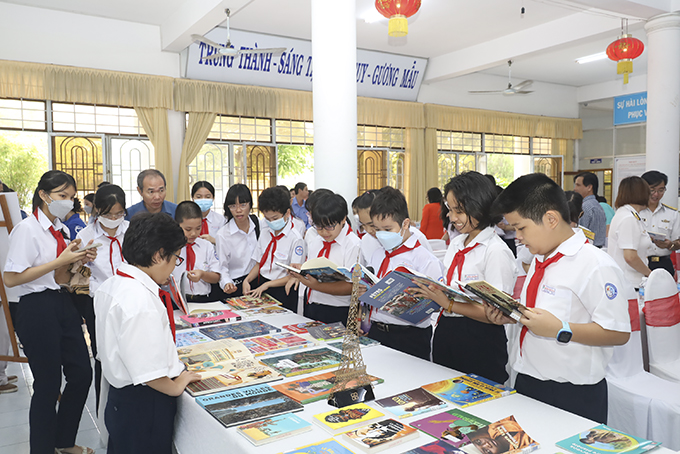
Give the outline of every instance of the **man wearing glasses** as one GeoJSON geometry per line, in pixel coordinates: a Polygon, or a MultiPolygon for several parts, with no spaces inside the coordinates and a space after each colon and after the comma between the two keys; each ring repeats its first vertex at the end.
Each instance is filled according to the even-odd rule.
{"type": "Polygon", "coordinates": [[[652,170],[643,174],[642,178],[649,184],[651,191],[648,207],[640,211],[640,217],[645,223],[648,232],[660,234],[662,238],[656,239],[652,238],[653,244],[648,257],[648,265],[651,270],[659,268],[666,269],[675,279],[675,271],[670,256],[672,252],[680,248],[680,221],[677,209],[664,204],[660,202],[665,194],[668,176],[658,171],[652,170]]]}
{"type": "Polygon", "coordinates": [[[139,173],[137,179],[138,191],[142,198],[142,201],[133,205],[127,209],[127,215],[125,219],[130,220],[137,212],[146,212],[155,213],[162,212],[168,214],[174,219],[176,204],[165,200],[166,194],[166,180],[162,172],[155,169],[147,169],[139,173]]]}

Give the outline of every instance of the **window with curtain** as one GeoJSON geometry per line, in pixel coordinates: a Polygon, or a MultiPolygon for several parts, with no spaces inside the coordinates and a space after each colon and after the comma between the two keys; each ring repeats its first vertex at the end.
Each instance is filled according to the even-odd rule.
{"type": "Polygon", "coordinates": [[[405,151],[405,128],[399,128],[366,125],[359,125],[357,132],[358,162],[358,193],[360,194],[370,189],[379,189],[385,185],[389,185],[403,191],[405,186],[405,151]]]}

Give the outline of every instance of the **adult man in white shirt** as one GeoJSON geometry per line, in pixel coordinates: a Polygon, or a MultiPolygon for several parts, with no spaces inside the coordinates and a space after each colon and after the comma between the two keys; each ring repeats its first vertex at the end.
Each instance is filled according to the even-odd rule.
{"type": "Polygon", "coordinates": [[[648,206],[639,213],[641,218],[645,223],[648,232],[652,232],[664,235],[665,239],[654,240],[648,258],[648,265],[651,270],[662,268],[667,270],[674,277],[675,271],[671,258],[671,253],[680,247],[680,219],[677,209],[661,203],[661,200],[665,194],[668,177],[659,171],[652,170],[643,174],[642,178],[649,184],[651,192],[648,206]]]}

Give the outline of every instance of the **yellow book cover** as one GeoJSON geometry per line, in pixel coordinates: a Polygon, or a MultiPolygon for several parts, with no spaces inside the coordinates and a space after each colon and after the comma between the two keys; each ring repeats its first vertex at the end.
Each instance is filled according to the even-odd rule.
{"type": "Polygon", "coordinates": [[[313,422],[334,435],[343,433],[364,425],[378,418],[384,417],[384,414],[363,403],[361,403],[314,415],[313,422]]]}

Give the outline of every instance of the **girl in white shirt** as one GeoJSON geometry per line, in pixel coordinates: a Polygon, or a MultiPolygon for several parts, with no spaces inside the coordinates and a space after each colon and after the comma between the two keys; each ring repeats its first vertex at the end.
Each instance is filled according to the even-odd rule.
{"type": "Polygon", "coordinates": [[[225,217],[216,212],[212,209],[214,204],[215,192],[214,186],[207,181],[198,181],[192,186],[191,193],[192,200],[200,207],[202,214],[202,223],[201,227],[200,238],[208,241],[214,245],[216,242],[215,237],[220,228],[226,224],[225,217]]]}

